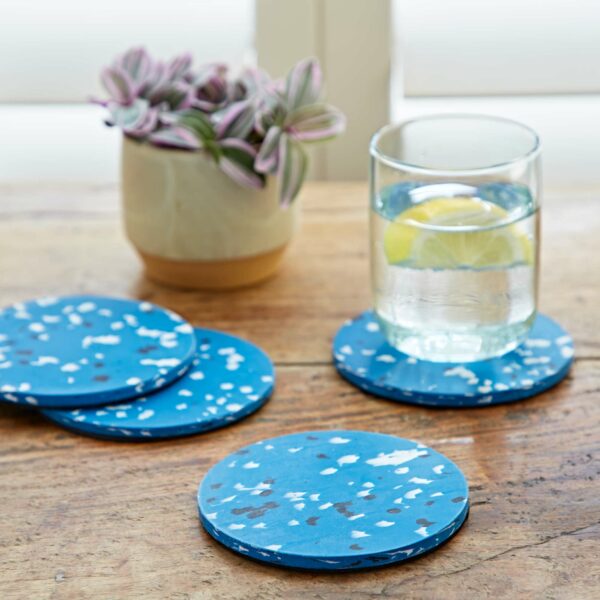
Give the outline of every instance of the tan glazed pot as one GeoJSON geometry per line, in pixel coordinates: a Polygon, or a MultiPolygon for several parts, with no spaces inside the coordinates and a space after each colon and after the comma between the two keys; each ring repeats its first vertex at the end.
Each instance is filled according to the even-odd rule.
{"type": "Polygon", "coordinates": [[[264,280],[276,272],[284,252],[298,224],[299,202],[284,210],[279,205],[276,182],[271,178],[264,189],[257,190],[241,187],[222,172],[201,153],[163,149],[123,138],[122,159],[122,201],[126,233],[144,262],[146,273],[150,279],[176,287],[196,289],[225,289],[246,286],[264,280]]]}

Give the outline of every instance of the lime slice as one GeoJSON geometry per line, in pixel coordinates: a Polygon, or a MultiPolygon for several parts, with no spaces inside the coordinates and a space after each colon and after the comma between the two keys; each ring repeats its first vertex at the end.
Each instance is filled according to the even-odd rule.
{"type": "Polygon", "coordinates": [[[413,206],[402,213],[387,226],[384,236],[384,249],[388,262],[392,264],[405,263],[416,268],[448,269],[465,267],[477,269],[507,267],[516,264],[532,264],[534,255],[531,240],[518,224],[510,224],[508,213],[496,204],[476,198],[460,197],[434,198],[413,206]],[[472,232],[469,227],[479,228],[472,232]]]}

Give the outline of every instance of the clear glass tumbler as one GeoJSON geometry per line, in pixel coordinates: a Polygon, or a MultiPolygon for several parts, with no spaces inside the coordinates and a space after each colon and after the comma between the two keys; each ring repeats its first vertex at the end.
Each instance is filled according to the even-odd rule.
{"type": "Polygon", "coordinates": [[[535,318],[537,298],[540,185],[540,142],[535,132],[526,126],[507,119],[476,115],[451,114],[425,117],[385,127],[375,134],[371,143],[370,211],[371,267],[374,308],[388,341],[399,350],[422,359],[439,362],[470,362],[504,354],[524,342],[535,318]]]}

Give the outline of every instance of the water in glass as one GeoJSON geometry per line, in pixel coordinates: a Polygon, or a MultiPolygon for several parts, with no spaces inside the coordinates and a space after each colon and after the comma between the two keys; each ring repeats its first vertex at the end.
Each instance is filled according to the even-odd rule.
{"type": "Polygon", "coordinates": [[[390,343],[406,353],[429,360],[458,362],[478,360],[502,354],[518,346],[527,335],[536,313],[538,215],[537,204],[526,186],[518,183],[495,181],[478,184],[411,182],[403,181],[380,189],[371,202],[371,268],[375,309],[390,343]]]}

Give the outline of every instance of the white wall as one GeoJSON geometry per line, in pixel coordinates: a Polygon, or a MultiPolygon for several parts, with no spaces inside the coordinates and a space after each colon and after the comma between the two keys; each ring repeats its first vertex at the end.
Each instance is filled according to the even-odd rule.
{"type": "Polygon", "coordinates": [[[396,28],[402,39],[402,58],[404,65],[404,90],[407,95],[416,96],[447,95],[538,94],[600,93],[600,1],[590,0],[395,0],[396,28]]]}
{"type": "Polygon", "coordinates": [[[111,61],[115,55],[134,45],[144,45],[152,52],[165,59],[184,51],[191,51],[199,62],[220,60],[237,65],[253,61],[254,0],[99,0],[92,2],[84,0],[1,0],[0,8],[0,102],[85,102],[90,95],[102,93],[98,79],[99,70],[111,61]]]}
{"type": "Polygon", "coordinates": [[[103,109],[97,106],[82,104],[40,105],[0,105],[0,129],[2,142],[0,146],[0,182],[15,182],[66,181],[75,182],[88,181],[96,183],[114,183],[118,181],[119,167],[120,132],[103,124],[103,109]]]}

